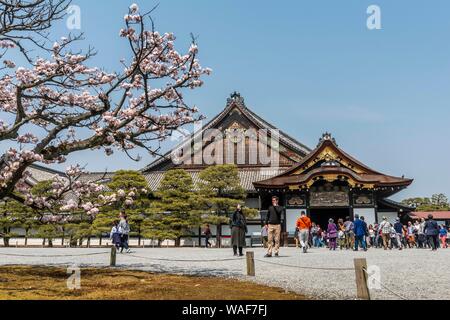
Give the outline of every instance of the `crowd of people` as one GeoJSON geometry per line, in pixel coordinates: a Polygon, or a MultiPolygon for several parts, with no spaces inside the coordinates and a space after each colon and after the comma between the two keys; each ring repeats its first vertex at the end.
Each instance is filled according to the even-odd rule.
{"type": "MultiPolygon", "coordinates": [[[[429,215],[427,220],[423,219],[413,222],[410,221],[404,226],[397,217],[395,223],[390,223],[385,216],[379,224],[367,225],[363,216],[356,215],[353,221],[348,216],[345,220],[339,219],[336,225],[333,219],[329,220],[326,229],[322,229],[321,226],[312,222],[310,228],[308,228],[311,239],[308,244],[309,247],[326,247],[332,250],[341,249],[352,249],[356,251],[360,248],[367,251],[367,248],[383,248],[386,250],[395,248],[401,250],[405,248],[428,248],[435,250],[448,247],[447,239],[448,231],[446,225],[439,225],[433,220],[433,216],[429,215]]],[[[296,235],[302,228],[304,231],[304,214],[297,221],[296,235]]],[[[303,246],[301,239],[296,240],[296,247],[300,244],[302,248],[303,246]]]]}
{"type": "MultiPolygon", "coordinates": [[[[448,248],[447,240],[448,232],[446,225],[438,225],[430,213],[427,220],[423,219],[413,222],[409,221],[405,226],[398,217],[394,223],[390,223],[385,216],[379,224],[367,224],[364,217],[355,213],[353,221],[348,217],[339,220],[329,219],[327,226],[323,228],[314,222],[302,211],[297,221],[294,237],[296,244],[305,253],[311,248],[327,247],[331,250],[352,250],[357,251],[361,249],[366,251],[370,248],[396,249],[401,250],[405,248],[429,248],[434,251],[440,248],[448,248]]],[[[274,196],[263,226],[261,233],[264,245],[267,249],[266,257],[279,256],[282,220],[284,208],[278,204],[279,198],[274,196]]],[[[231,244],[235,256],[243,256],[243,249],[246,245],[247,223],[241,207],[239,204],[230,219],[231,237],[231,244]]],[[[125,250],[129,254],[128,240],[130,229],[126,214],[121,212],[118,220],[114,221],[110,236],[112,242],[121,253],[125,250]]],[[[210,228],[207,224],[203,232],[205,239],[205,247],[211,247],[210,240],[212,233],[210,228]]]]}
{"type": "MultiPolygon", "coordinates": [[[[325,229],[313,222],[303,210],[296,224],[294,237],[296,244],[305,253],[311,248],[326,247],[330,250],[343,249],[357,251],[361,249],[366,251],[370,248],[382,248],[386,250],[410,248],[428,248],[435,251],[439,248],[447,248],[448,228],[444,225],[438,225],[431,214],[425,219],[413,222],[409,221],[405,226],[398,217],[394,223],[388,222],[387,217],[383,217],[380,223],[368,225],[363,216],[355,215],[353,220],[348,217],[335,221],[330,218],[325,229]]],[[[269,208],[265,223],[261,233],[267,252],[266,257],[278,256],[279,252],[281,229],[281,217],[284,207],[278,206],[278,197],[272,197],[272,204],[269,208]]]]}

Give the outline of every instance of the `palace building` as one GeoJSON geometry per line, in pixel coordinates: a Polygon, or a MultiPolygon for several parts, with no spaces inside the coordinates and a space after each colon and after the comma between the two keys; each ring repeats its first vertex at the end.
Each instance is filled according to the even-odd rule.
{"type": "Polygon", "coordinates": [[[395,177],[375,171],[352,157],[339,148],[335,140],[329,133],[325,133],[319,142],[318,146],[305,158],[288,170],[274,177],[253,183],[262,198],[266,200],[262,203],[267,205],[271,195],[278,195],[281,199],[286,208],[286,214],[285,225],[286,231],[291,232],[295,229],[295,224],[299,211],[306,211],[313,221],[325,228],[330,217],[336,221],[340,218],[344,219],[348,216],[352,218],[357,214],[364,216],[367,223],[372,224],[381,220],[384,215],[392,222],[397,216],[411,212],[411,208],[407,207],[388,199],[391,196],[410,185],[414,180],[401,177],[395,177]]]}
{"type": "Polygon", "coordinates": [[[206,131],[213,129],[222,133],[223,143],[215,146],[215,152],[220,155],[213,164],[234,163],[238,168],[241,185],[247,192],[246,206],[260,210],[262,220],[274,194],[280,198],[280,204],[286,208],[283,230],[291,235],[295,229],[295,222],[301,210],[305,210],[311,218],[322,226],[326,226],[329,218],[339,219],[349,216],[353,218],[354,214],[364,215],[368,224],[378,222],[384,216],[393,221],[398,216],[406,215],[413,210],[388,198],[410,185],[414,180],[401,177],[395,177],[375,171],[341,150],[330,133],[324,134],[316,148],[312,150],[263,119],[246,106],[243,97],[234,92],[228,100],[225,109],[198,132],[185,140],[182,144],[193,145],[196,136],[202,137],[203,145],[197,151],[194,147],[188,155],[191,159],[188,163],[175,164],[171,157],[173,150],[160,159],[147,166],[143,171],[152,190],[157,190],[165,171],[175,167],[184,169],[192,176],[194,183],[198,181],[199,172],[210,164],[202,160],[194,164],[193,158],[203,159],[206,151],[212,142],[206,131]],[[262,132],[277,132],[278,143],[275,147],[268,142],[264,148],[262,141],[251,144],[251,136],[247,132],[262,132]],[[272,163],[262,163],[251,159],[260,159],[260,152],[269,153],[277,160],[277,166],[272,163]],[[237,153],[240,149],[244,153],[240,162],[237,153]],[[277,158],[272,155],[277,152],[277,158]],[[239,148],[240,142],[243,146],[239,148]]]}
{"type": "Polygon", "coordinates": [[[177,153],[172,150],[159,159],[149,165],[142,170],[149,184],[151,190],[156,191],[166,171],[175,168],[184,168],[192,177],[194,184],[199,181],[199,173],[208,166],[218,164],[235,164],[238,168],[241,185],[247,193],[246,207],[260,209],[261,205],[260,196],[252,183],[279,175],[298,163],[311,152],[309,148],[267,122],[245,106],[244,100],[238,93],[234,93],[228,100],[225,109],[208,123],[200,130],[181,143],[178,148],[182,149],[184,145],[193,146],[190,153],[181,157],[184,161],[178,165],[173,159],[172,155],[177,153]],[[195,149],[195,139],[199,139],[202,143],[200,147],[195,149]],[[267,133],[267,137],[261,139],[260,135],[267,133]],[[275,138],[276,134],[277,144],[271,143],[275,138]],[[206,159],[213,154],[212,161],[206,159]],[[214,139],[210,135],[215,135],[214,139]],[[276,150],[272,147],[276,145],[276,150]]]}

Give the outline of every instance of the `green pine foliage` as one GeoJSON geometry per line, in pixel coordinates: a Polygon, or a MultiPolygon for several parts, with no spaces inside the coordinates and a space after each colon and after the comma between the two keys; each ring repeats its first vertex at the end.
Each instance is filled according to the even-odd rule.
{"type": "Polygon", "coordinates": [[[242,205],[245,199],[245,191],[241,186],[237,168],[235,165],[228,164],[224,165],[211,166],[205,169],[200,173],[199,194],[201,203],[206,210],[205,222],[218,225],[221,223],[227,223],[229,219],[229,215],[233,212],[238,204],[242,205]]]}
{"type": "MultiPolygon", "coordinates": [[[[199,202],[205,210],[205,214],[203,217],[205,223],[215,224],[217,227],[217,246],[220,246],[220,240],[222,231],[221,224],[229,222],[231,215],[235,210],[238,204],[243,204],[245,200],[246,196],[245,190],[241,186],[237,165],[230,164],[222,165],[212,166],[205,169],[200,173],[199,194],[199,202]]],[[[248,217],[257,215],[257,210],[248,208],[244,208],[243,213],[248,217]]]]}
{"type": "Polygon", "coordinates": [[[149,194],[147,190],[148,186],[144,176],[139,171],[125,170],[120,170],[115,173],[111,180],[107,185],[108,189],[106,195],[114,193],[123,195],[119,200],[112,205],[102,207],[92,223],[92,232],[99,236],[109,233],[112,227],[114,221],[119,220],[119,214],[122,210],[127,214],[131,229],[130,236],[138,236],[140,245],[142,234],[142,225],[147,216],[147,212],[151,202],[149,198],[149,194]]]}
{"type": "Polygon", "coordinates": [[[26,243],[31,229],[36,226],[36,221],[34,218],[35,216],[33,212],[29,207],[22,204],[14,200],[10,199],[6,199],[0,203],[0,232],[3,239],[3,243],[5,247],[10,246],[9,242],[11,238],[18,235],[13,232],[13,228],[22,228],[25,232],[25,241],[26,243]]]}
{"type": "Polygon", "coordinates": [[[152,239],[156,239],[160,241],[168,239],[175,240],[177,247],[180,243],[181,237],[190,234],[192,228],[200,226],[201,222],[201,212],[198,205],[198,200],[193,191],[194,188],[191,176],[184,169],[175,169],[166,172],[159,188],[155,195],[158,200],[154,201],[148,212],[148,216],[144,223],[145,236],[152,239]]]}

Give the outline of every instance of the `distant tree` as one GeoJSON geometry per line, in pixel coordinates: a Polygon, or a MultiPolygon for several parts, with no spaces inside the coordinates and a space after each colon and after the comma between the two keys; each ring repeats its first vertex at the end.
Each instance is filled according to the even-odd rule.
{"type": "Polygon", "coordinates": [[[422,197],[410,198],[403,200],[402,203],[412,207],[416,208],[417,211],[446,211],[450,210],[450,204],[448,203],[448,199],[445,195],[441,193],[442,194],[435,194],[430,198],[426,197],[422,197]]]}
{"type": "Polygon", "coordinates": [[[443,207],[448,208],[449,204],[448,199],[444,194],[440,193],[438,194],[433,194],[431,200],[432,204],[439,207],[443,207]]]}
{"type": "Polygon", "coordinates": [[[217,236],[216,246],[220,248],[220,242],[222,234],[221,223],[228,223],[231,214],[235,209],[238,204],[243,204],[246,196],[245,190],[241,186],[237,168],[235,165],[227,164],[223,165],[211,166],[205,169],[200,173],[199,192],[200,197],[199,201],[203,206],[205,210],[204,221],[217,226],[217,236]]]}
{"type": "Polygon", "coordinates": [[[174,169],[166,172],[161,182],[160,188],[154,195],[159,199],[153,202],[150,210],[150,214],[145,223],[146,236],[150,238],[161,240],[170,239],[175,241],[175,245],[179,247],[181,237],[191,232],[192,227],[199,227],[201,224],[201,211],[199,211],[198,199],[193,190],[194,187],[191,176],[183,169],[174,169]]]}

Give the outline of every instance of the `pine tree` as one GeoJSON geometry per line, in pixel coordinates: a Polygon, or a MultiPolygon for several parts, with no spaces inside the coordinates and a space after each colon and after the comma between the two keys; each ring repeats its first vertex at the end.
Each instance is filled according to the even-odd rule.
{"type": "Polygon", "coordinates": [[[13,228],[23,228],[25,232],[25,245],[27,245],[27,241],[30,229],[35,225],[35,223],[33,211],[29,207],[22,204],[12,199],[6,199],[0,203],[0,233],[2,234],[4,246],[7,247],[11,244],[9,242],[12,237],[18,236],[14,233],[12,231],[13,228]]]}
{"type": "Polygon", "coordinates": [[[144,222],[145,233],[147,237],[161,241],[166,239],[175,240],[175,245],[179,247],[181,238],[191,232],[192,228],[200,226],[201,222],[201,212],[198,208],[198,200],[193,191],[194,186],[190,175],[184,169],[174,169],[166,172],[161,182],[160,188],[155,194],[159,201],[154,201],[149,211],[150,215],[144,222]]]}
{"type": "Polygon", "coordinates": [[[204,222],[217,225],[217,237],[216,246],[220,247],[221,234],[222,232],[221,224],[229,222],[230,215],[235,209],[238,204],[243,204],[246,196],[245,191],[241,186],[237,166],[230,164],[223,165],[211,166],[203,170],[200,174],[199,193],[200,197],[199,201],[208,213],[204,216],[204,222]]]}
{"type": "Polygon", "coordinates": [[[140,245],[142,236],[142,223],[146,216],[146,211],[150,205],[149,195],[147,190],[148,184],[143,175],[139,171],[125,170],[121,170],[116,172],[107,186],[109,190],[105,195],[112,193],[119,195],[120,199],[113,204],[115,205],[104,206],[97,215],[92,225],[92,232],[101,238],[103,233],[109,233],[112,227],[113,222],[119,219],[119,214],[122,210],[127,214],[131,229],[130,236],[138,235],[138,245],[140,245]]]}

